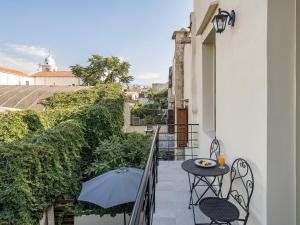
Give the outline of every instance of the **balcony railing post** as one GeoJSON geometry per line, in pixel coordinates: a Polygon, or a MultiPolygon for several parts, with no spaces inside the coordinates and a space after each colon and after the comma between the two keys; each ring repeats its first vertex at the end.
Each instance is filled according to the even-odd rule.
{"type": "Polygon", "coordinates": [[[151,147],[148,159],[142,180],[140,186],[130,220],[129,225],[137,225],[142,224],[151,225],[152,223],[153,214],[155,209],[155,192],[157,180],[157,174],[159,147],[159,140],[158,138],[160,127],[157,127],[151,147]]]}

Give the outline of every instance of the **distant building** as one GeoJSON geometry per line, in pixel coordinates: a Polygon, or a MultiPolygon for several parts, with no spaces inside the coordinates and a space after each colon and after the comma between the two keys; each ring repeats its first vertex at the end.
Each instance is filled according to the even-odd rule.
{"type": "Polygon", "coordinates": [[[139,97],[140,92],[137,90],[131,90],[133,89],[126,91],[127,96],[131,99],[131,100],[136,101],[140,98],[139,97]]]}
{"type": "Polygon", "coordinates": [[[152,90],[156,92],[160,92],[167,89],[168,87],[168,82],[164,83],[153,83],[152,86],[152,90]]]}
{"type": "Polygon", "coordinates": [[[74,76],[74,74],[70,71],[59,71],[53,58],[49,55],[50,56],[46,57],[43,63],[39,64],[38,72],[32,74],[28,74],[24,72],[11,69],[2,67],[0,67],[0,85],[36,85],[59,86],[77,86],[83,83],[81,79],[74,76]]]}
{"type": "Polygon", "coordinates": [[[149,90],[149,87],[141,85],[134,85],[126,91],[127,97],[128,95],[130,99],[134,101],[145,102],[147,102],[147,94],[149,90]]]}
{"type": "Polygon", "coordinates": [[[0,85],[34,85],[34,78],[25,73],[21,71],[11,69],[2,67],[0,67],[0,85]]]}

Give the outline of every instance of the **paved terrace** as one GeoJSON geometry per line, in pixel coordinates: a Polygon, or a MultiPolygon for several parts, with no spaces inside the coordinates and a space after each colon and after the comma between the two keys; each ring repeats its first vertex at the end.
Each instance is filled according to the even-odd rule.
{"type": "MultiPolygon", "coordinates": [[[[189,187],[187,173],[182,170],[181,165],[182,161],[160,161],[158,172],[158,181],[156,193],[156,211],[154,217],[153,225],[194,225],[192,209],[188,209],[189,195],[189,187]]],[[[196,219],[196,223],[205,223],[209,222],[208,218],[204,216],[201,212],[199,208],[195,207],[196,219]]]]}

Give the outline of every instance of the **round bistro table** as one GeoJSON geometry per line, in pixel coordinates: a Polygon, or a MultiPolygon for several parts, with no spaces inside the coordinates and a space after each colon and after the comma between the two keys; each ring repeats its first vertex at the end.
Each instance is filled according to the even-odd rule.
{"type": "Polygon", "coordinates": [[[189,207],[190,209],[192,205],[194,219],[194,223],[196,224],[195,217],[194,206],[197,205],[207,192],[210,190],[216,195],[214,196],[222,196],[221,190],[223,178],[223,176],[229,172],[230,170],[229,166],[226,164],[224,165],[224,169],[219,168],[220,165],[218,164],[214,167],[209,168],[205,168],[198,166],[195,164],[195,160],[199,160],[200,158],[196,158],[198,159],[191,159],[187,160],[182,163],[182,169],[188,173],[188,177],[190,190],[190,196],[189,207]],[[196,187],[200,187],[198,186],[206,187],[202,194],[199,194],[196,189],[196,187]],[[217,191],[215,187],[216,185],[214,184],[217,179],[218,183],[218,189],[217,191]],[[194,192],[197,198],[195,202],[194,203],[193,194],[194,192]],[[191,179],[191,174],[193,177],[193,182],[191,179]],[[205,184],[201,184],[201,182],[203,183],[205,184]]]}

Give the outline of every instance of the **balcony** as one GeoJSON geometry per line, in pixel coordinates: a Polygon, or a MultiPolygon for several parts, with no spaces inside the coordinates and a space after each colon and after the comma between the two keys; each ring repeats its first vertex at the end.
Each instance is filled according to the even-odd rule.
{"type": "MultiPolygon", "coordinates": [[[[188,183],[188,179],[187,174],[182,170],[181,165],[182,161],[160,161],[158,168],[158,182],[156,188],[156,207],[155,212],[153,215],[153,225],[194,225],[192,209],[188,209],[188,201],[190,196],[190,192],[188,183]]],[[[208,223],[209,221],[196,206],[195,209],[196,221],[203,223],[208,223]]]]}
{"type": "MultiPolygon", "coordinates": [[[[184,139],[178,140],[178,138],[183,137],[180,133],[182,129],[181,125],[173,125],[175,129],[171,127],[167,133],[165,128],[163,129],[158,128],[155,133],[149,157],[142,181],[129,225],[176,225],[194,225],[193,210],[188,208],[189,204],[190,192],[187,173],[181,167],[182,161],[173,159],[185,159],[194,157],[194,151],[197,147],[197,124],[188,124],[185,131],[187,134],[184,139]],[[184,141],[186,146],[177,147],[179,142],[181,145],[184,141]]],[[[196,221],[204,224],[209,223],[209,219],[203,215],[199,208],[195,207],[196,221]]],[[[208,197],[213,193],[207,193],[208,197]]],[[[201,188],[197,190],[201,193],[201,188]]]]}

